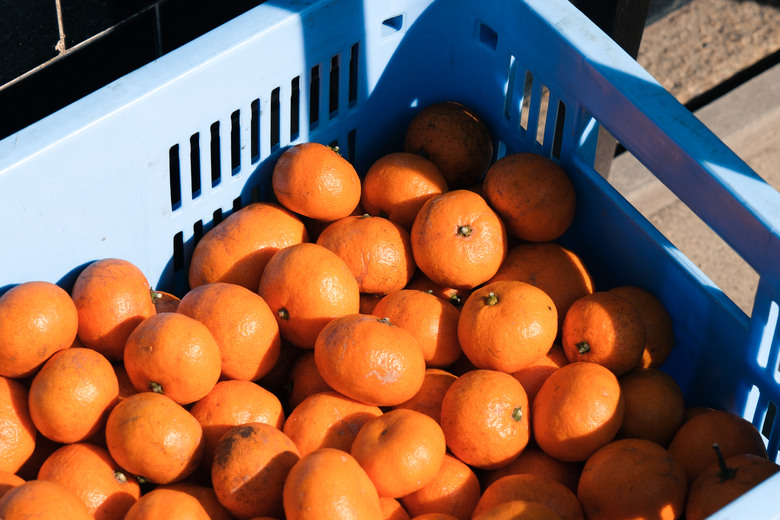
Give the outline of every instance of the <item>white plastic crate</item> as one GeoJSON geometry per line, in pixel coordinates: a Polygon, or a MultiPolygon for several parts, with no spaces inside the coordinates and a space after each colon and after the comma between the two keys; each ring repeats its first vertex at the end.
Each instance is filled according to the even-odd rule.
{"type": "MultiPolygon", "coordinates": [[[[664,368],[680,382],[689,404],[724,408],[747,417],[764,433],[770,455],[778,458],[780,423],[774,418],[779,404],[778,325],[780,196],[629,57],[566,0],[374,0],[272,0],[0,142],[0,289],[31,279],[54,281],[69,289],[77,273],[90,261],[106,257],[122,257],[137,264],[158,289],[184,294],[189,258],[196,241],[230,212],[252,201],[270,199],[270,171],[282,149],[303,140],[337,144],[361,174],[382,154],[400,149],[404,127],[420,107],[442,100],[458,100],[477,110],[493,131],[497,156],[517,151],[535,151],[555,158],[567,169],[577,189],[578,211],[574,225],[561,241],[581,256],[602,289],[621,284],[642,285],[660,298],[674,317],[677,347],[664,368]],[[602,125],[733,247],[761,276],[751,319],[592,169],[598,125],[602,125]]],[[[712,518],[780,518],[780,474],[760,486],[712,518]]]]}

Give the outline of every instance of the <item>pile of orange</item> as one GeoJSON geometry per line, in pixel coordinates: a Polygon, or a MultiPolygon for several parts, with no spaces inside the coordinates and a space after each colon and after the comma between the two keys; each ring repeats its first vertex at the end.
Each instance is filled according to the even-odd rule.
{"type": "Polygon", "coordinates": [[[671,317],[649,287],[597,287],[581,257],[558,243],[576,216],[576,192],[565,170],[553,160],[533,153],[513,153],[493,161],[492,137],[483,121],[469,108],[447,101],[421,110],[408,127],[403,149],[387,155],[361,174],[335,150],[313,142],[292,146],[281,154],[272,175],[276,201],[255,203],[234,212],[197,242],[190,266],[190,291],[178,296],[151,289],[145,274],[127,259],[101,259],[84,268],[69,293],[53,283],[32,281],[12,287],[0,300],[0,518],[194,519],[589,519],[702,519],[780,469],[768,456],[762,436],[749,421],[725,411],[687,406],[680,386],[662,369],[675,344],[671,317]]]}

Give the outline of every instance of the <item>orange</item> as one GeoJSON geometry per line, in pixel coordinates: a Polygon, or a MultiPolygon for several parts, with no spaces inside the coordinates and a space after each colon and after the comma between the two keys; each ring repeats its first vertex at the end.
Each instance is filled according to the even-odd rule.
{"type": "Polygon", "coordinates": [[[316,364],[313,350],[306,350],[294,363],[289,374],[288,397],[287,401],[290,409],[294,409],[305,399],[311,395],[320,392],[324,392],[332,389],[324,379],[318,370],[316,364]]]}
{"type": "Polygon", "coordinates": [[[24,483],[25,479],[14,473],[8,471],[0,470],[0,499],[7,492],[13,488],[24,483]]]}
{"type": "Polygon", "coordinates": [[[550,375],[540,388],[533,402],[532,413],[532,423],[534,439],[540,448],[553,457],[566,462],[584,461],[599,448],[613,440],[622,424],[625,405],[618,380],[610,370],[600,364],[585,362],[574,362],[563,366],[550,375]]]}
{"type": "Polygon", "coordinates": [[[360,298],[359,313],[364,314],[372,314],[375,307],[379,300],[386,295],[381,294],[377,294],[361,293],[360,298]]]}
{"type": "Polygon", "coordinates": [[[577,254],[555,242],[524,242],[512,246],[508,251],[506,258],[490,281],[515,280],[529,283],[541,289],[548,294],[555,304],[559,320],[558,332],[560,332],[566,312],[574,301],[593,292],[595,285],[589,270],[577,254]]]}
{"type": "Polygon", "coordinates": [[[221,374],[222,378],[255,381],[269,373],[280,356],[281,338],[275,317],[265,300],[255,292],[235,284],[217,282],[204,284],[193,289],[185,294],[178,308],[178,312],[197,320],[206,326],[211,333],[219,348],[221,359],[221,374]]]}
{"type": "Polygon", "coordinates": [[[242,380],[222,380],[217,383],[207,395],[193,404],[190,412],[200,424],[203,430],[204,450],[201,465],[207,469],[211,468],[215,450],[219,440],[231,427],[251,422],[262,422],[281,429],[285,421],[285,416],[281,402],[277,396],[254,382],[242,380]]]}
{"type": "Polygon", "coordinates": [[[484,196],[504,221],[510,234],[519,239],[532,242],[544,242],[556,240],[569,228],[574,219],[576,207],[576,196],[573,184],[565,170],[556,161],[536,153],[527,152],[509,154],[499,159],[491,165],[486,174],[483,183],[484,196]]]}
{"type": "Polygon", "coordinates": [[[641,439],[620,439],[609,443],[598,450],[586,460],[579,482],[577,494],[588,520],[611,520],[617,518],[649,518],[661,520],[674,520],[681,517],[684,510],[688,486],[683,466],[673,458],[666,449],[652,441],[641,439]]]}
{"type": "Polygon", "coordinates": [[[458,324],[460,313],[457,308],[431,294],[422,291],[410,289],[403,289],[388,294],[378,301],[371,314],[389,319],[392,323],[409,331],[418,340],[428,367],[445,367],[453,363],[462,353],[458,338],[458,324]]]}
{"type": "Polygon", "coordinates": [[[456,516],[444,513],[437,513],[427,513],[420,515],[415,516],[410,520],[459,520],[456,516]]]}
{"type": "Polygon", "coordinates": [[[122,470],[105,448],[89,443],[79,442],[65,445],[53,452],[42,464],[38,473],[37,479],[58,482],[73,492],[82,500],[96,520],[122,520],[130,508],[140,497],[140,486],[136,479],[122,470]]]}
{"type": "Polygon", "coordinates": [[[92,262],[77,276],[71,294],[78,312],[78,337],[84,346],[98,351],[112,361],[122,360],[125,343],[129,335],[139,323],[157,312],[151,296],[149,283],[145,275],[135,264],[123,259],[108,258],[92,262]]]}
{"type": "Polygon", "coordinates": [[[179,404],[190,404],[205,396],[214,386],[220,377],[221,369],[221,356],[218,344],[207,327],[199,321],[184,314],[178,312],[157,314],[148,318],[138,325],[128,338],[124,353],[124,365],[128,375],[134,386],[139,392],[152,391],[164,394],[179,404]]]}
{"type": "Polygon", "coordinates": [[[401,504],[410,515],[417,516],[428,513],[443,513],[452,515],[461,520],[469,520],[481,494],[480,482],[476,474],[469,466],[450,454],[445,454],[440,469],[434,478],[420,489],[400,498],[401,504]]]}
{"type": "Polygon", "coordinates": [[[622,376],[619,380],[625,403],[625,410],[623,422],[617,436],[625,438],[640,438],[650,440],[667,447],[683,422],[685,413],[685,403],[682,390],[674,379],[666,373],[654,368],[637,368],[622,376]]]}
{"type": "Polygon", "coordinates": [[[133,394],[138,392],[133,385],[125,368],[124,363],[120,362],[113,362],[112,365],[117,379],[119,391],[118,394],[118,400],[121,400],[133,394]]]}
{"type": "Polygon", "coordinates": [[[401,497],[417,491],[433,480],[439,472],[446,450],[445,438],[441,426],[425,414],[407,409],[395,409],[368,420],[358,432],[350,449],[350,453],[365,471],[374,484],[380,496],[401,497]]]}
{"type": "MultiPolygon", "coordinates": [[[[309,239],[308,241],[313,243],[316,242],[323,230],[330,225],[334,221],[327,221],[319,220],[301,215],[301,218],[305,225],[307,230],[309,239]]],[[[348,216],[361,216],[367,214],[360,203],[348,216]]]]}
{"type": "Polygon", "coordinates": [[[52,440],[62,443],[71,443],[85,440],[98,432],[104,427],[107,415],[117,402],[119,393],[118,381],[113,366],[105,356],[94,350],[87,348],[74,347],[58,352],[51,356],[31,382],[28,399],[30,415],[39,432],[52,440]]]}
{"type": "Polygon", "coordinates": [[[77,495],[63,485],[56,482],[40,480],[30,480],[6,492],[0,500],[0,517],[4,520],[27,520],[31,518],[42,520],[57,520],[65,518],[69,520],[93,520],[94,518],[88,511],[86,506],[77,495]]]}
{"type": "Polygon", "coordinates": [[[269,372],[255,382],[270,391],[286,402],[287,396],[289,392],[289,381],[291,372],[294,365],[298,358],[305,352],[310,352],[309,350],[301,349],[292,345],[288,342],[282,341],[280,347],[278,359],[269,372]]]}
{"type": "Polygon", "coordinates": [[[152,392],[141,392],[130,396],[119,402],[108,416],[105,432],[107,447],[113,459],[123,468],[132,474],[139,475],[156,484],[166,484],[186,478],[197,468],[203,453],[203,435],[202,428],[196,419],[183,407],[165,395],[152,392]]]}
{"type": "Polygon", "coordinates": [[[229,512],[219,501],[212,487],[204,485],[188,480],[157,486],[155,489],[167,489],[185,493],[191,496],[197,500],[206,512],[211,520],[233,520],[233,516],[229,512]]]}
{"type": "Polygon", "coordinates": [[[322,221],[333,221],[349,215],[360,202],[361,192],[361,182],[353,166],[334,149],[319,143],[309,142],[295,145],[288,148],[280,155],[275,164],[272,175],[272,188],[277,199],[283,206],[296,213],[322,221]]]}
{"type": "Polygon", "coordinates": [[[455,375],[445,370],[434,368],[427,368],[425,372],[424,379],[419,391],[409,399],[394,406],[394,408],[408,408],[425,414],[434,419],[437,423],[441,424],[441,404],[448,389],[457,378],[455,375]]]}
{"type": "Polygon", "coordinates": [[[397,499],[390,497],[380,497],[380,504],[382,512],[382,520],[410,520],[410,517],[408,513],[397,499]]]}
{"type": "Polygon", "coordinates": [[[497,504],[481,512],[474,520],[560,520],[563,518],[559,514],[549,507],[537,502],[532,502],[524,500],[512,500],[497,504]]]}
{"type": "Polygon", "coordinates": [[[462,375],[467,372],[478,368],[471,362],[465,354],[462,354],[457,360],[446,368],[446,370],[457,376],[462,375]]]}
{"type": "Polygon", "coordinates": [[[199,501],[194,497],[182,491],[162,488],[155,488],[142,496],[130,509],[125,517],[125,520],[152,520],[166,518],[180,518],[190,520],[209,520],[210,517],[199,501]]]}
{"type": "Polygon", "coordinates": [[[562,346],[558,343],[554,343],[547,353],[538,360],[511,373],[523,386],[528,396],[530,405],[541,386],[550,374],[562,366],[569,362],[563,350],[562,346]]]}
{"type": "Polygon", "coordinates": [[[324,326],[336,317],[358,312],[360,301],[358,284],[347,264],[337,255],[323,246],[311,243],[303,243],[285,248],[276,253],[267,264],[259,285],[258,292],[275,314],[282,338],[301,348],[313,348],[318,335],[324,326]]]}
{"type": "Polygon", "coordinates": [[[482,197],[471,191],[461,189],[447,192],[428,199],[418,212],[410,234],[414,259],[419,269],[437,285],[463,289],[473,288],[487,281],[495,274],[505,258],[508,246],[506,230],[502,221],[482,197]]]}
{"type": "Polygon", "coordinates": [[[703,470],[691,484],[688,491],[685,513],[686,520],[703,520],[755,487],[776,473],[780,472],[780,465],[763,457],[749,453],[736,455],[724,459],[721,453],[717,450],[717,446],[713,445],[718,457],[718,462],[712,464],[703,470]]]}
{"type": "Polygon", "coordinates": [[[330,223],[318,236],[316,243],[336,253],[347,265],[357,281],[361,293],[384,294],[402,289],[411,279],[416,269],[412,252],[409,231],[397,224],[385,218],[364,214],[359,216],[348,216],[330,223]]]}
{"type": "Polygon", "coordinates": [[[687,421],[695,416],[715,410],[714,408],[703,406],[690,406],[692,407],[687,407],[685,411],[683,423],[687,422],[687,421]]]}
{"type": "Polygon", "coordinates": [[[645,328],[640,313],[634,304],[616,294],[606,291],[596,291],[577,300],[571,305],[564,319],[562,331],[562,345],[569,361],[583,361],[597,363],[608,368],[618,377],[640,365],[645,345],[645,328]]]}
{"type": "Polygon", "coordinates": [[[404,289],[416,289],[436,296],[458,308],[462,306],[471,291],[468,289],[460,289],[438,285],[431,280],[422,271],[418,270],[404,289]]]}
{"type": "Polygon", "coordinates": [[[314,350],[315,363],[324,380],[335,390],[358,401],[377,406],[392,406],[403,402],[414,396],[422,386],[426,368],[422,350],[413,335],[406,330],[373,315],[351,314],[334,319],[326,325],[317,338],[314,350]]]}
{"type": "Polygon", "coordinates": [[[308,234],[303,222],[298,216],[277,204],[257,201],[234,212],[206,233],[197,243],[193,251],[188,273],[189,288],[194,288],[205,283],[222,282],[240,285],[252,291],[256,290],[265,266],[274,253],[283,248],[295,244],[308,241],[308,234]]]}
{"type": "Polygon", "coordinates": [[[491,484],[502,477],[513,474],[522,474],[526,473],[539,474],[564,485],[575,493],[583,465],[581,462],[564,462],[549,455],[535,445],[528,445],[516,459],[506,466],[482,473],[481,480],[483,488],[487,488],[491,484]]]}
{"type": "Polygon", "coordinates": [[[539,288],[524,282],[505,280],[490,283],[474,290],[461,308],[458,324],[458,337],[463,352],[476,367],[511,373],[540,360],[550,350],[557,334],[557,311],[551,298],[539,288]]]}
{"type": "Polygon", "coordinates": [[[441,409],[441,425],[444,432],[447,445],[451,453],[467,464],[482,469],[494,469],[508,464],[519,455],[529,442],[529,412],[527,396],[521,384],[509,374],[493,370],[479,369],[467,372],[454,381],[444,396],[441,409]]]}
{"type": "Polygon", "coordinates": [[[673,349],[675,340],[672,319],[664,304],[653,294],[646,290],[636,286],[621,286],[610,289],[611,292],[631,301],[639,311],[645,327],[646,341],[640,366],[645,367],[657,368],[663,365],[673,349]]]}
{"type": "Polygon", "coordinates": [[[375,216],[382,216],[410,231],[417,212],[427,199],[449,190],[447,182],[435,164],[418,154],[405,152],[394,152],[381,157],[374,162],[365,174],[362,183],[361,203],[366,212],[375,216]]]}
{"type": "Polygon", "coordinates": [[[57,285],[41,281],[31,281],[14,286],[0,296],[0,376],[16,378],[26,377],[33,374],[55,352],[68,348],[75,340],[78,327],[78,317],[75,305],[69,294],[57,285]]]}
{"type": "Polygon", "coordinates": [[[31,456],[35,449],[38,432],[30,416],[28,401],[28,390],[19,380],[0,376],[0,470],[13,473],[17,472],[31,456]]]}
{"type": "Polygon", "coordinates": [[[325,391],[308,396],[292,410],[282,429],[285,434],[295,443],[301,456],[321,448],[329,447],[349,451],[358,432],[367,422],[383,413],[379,407],[360,402],[333,391],[325,391]]]}
{"type": "Polygon", "coordinates": [[[16,474],[26,480],[32,480],[37,478],[38,471],[43,461],[55,451],[63,445],[61,443],[57,443],[40,434],[36,434],[35,443],[32,453],[16,472],[16,474]]]}
{"type": "Polygon", "coordinates": [[[421,109],[412,119],[408,125],[404,137],[404,151],[420,155],[428,159],[436,165],[452,190],[472,186],[481,180],[493,158],[493,145],[491,133],[482,119],[473,109],[455,101],[444,101],[429,105],[421,109]]]}
{"type": "Polygon", "coordinates": [[[297,448],[291,439],[276,427],[263,423],[247,423],[232,428],[223,435],[217,444],[213,464],[211,468],[211,483],[219,501],[232,515],[243,518],[250,518],[256,516],[278,516],[282,514],[282,496],[284,484],[290,470],[300,458],[297,448]]]}
{"type": "Polygon", "coordinates": [[[474,511],[474,518],[499,504],[516,500],[540,503],[555,511],[564,520],[584,520],[585,516],[576,494],[564,485],[541,475],[529,473],[509,475],[501,478],[485,488],[479,501],[474,511]]]}
{"type": "Polygon", "coordinates": [[[283,495],[284,514],[287,520],[318,520],[326,518],[350,518],[370,520],[382,520],[383,514],[378,493],[373,483],[365,471],[349,453],[333,448],[322,448],[302,457],[291,469],[284,484],[283,495]]]}
{"type": "Polygon", "coordinates": [[[715,410],[710,412],[699,414],[685,422],[677,431],[670,442],[668,449],[672,456],[682,464],[689,483],[693,482],[703,470],[717,461],[716,455],[712,448],[713,444],[718,444],[720,451],[725,458],[740,454],[749,453],[765,458],[769,458],[761,434],[751,422],[740,416],[724,410],[715,410]]]}
{"type": "Polygon", "coordinates": [[[157,313],[168,312],[176,312],[180,299],[178,296],[164,291],[155,290],[151,290],[151,297],[157,313]]]}

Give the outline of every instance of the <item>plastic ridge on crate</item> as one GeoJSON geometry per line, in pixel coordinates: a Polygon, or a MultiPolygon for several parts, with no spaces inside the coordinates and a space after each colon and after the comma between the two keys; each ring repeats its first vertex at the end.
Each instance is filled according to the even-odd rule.
{"type": "MultiPolygon", "coordinates": [[[[138,264],[156,288],[182,295],[187,289],[187,266],[195,243],[227,214],[254,201],[271,199],[270,174],[276,158],[289,145],[308,140],[337,145],[362,175],[381,154],[400,149],[404,129],[419,108],[446,99],[465,102],[484,118],[493,133],[497,158],[518,151],[533,151],[553,157],[568,170],[577,191],[577,217],[560,242],[579,254],[602,289],[624,284],[640,285],[658,296],[673,316],[677,346],[664,367],[681,385],[688,404],[724,408],[750,419],[764,436],[771,457],[778,460],[780,442],[778,349],[778,297],[780,293],[780,196],[625,53],[566,0],[373,0],[271,0],[0,142],[0,244],[0,291],[28,279],[55,281],[67,289],[84,266],[98,258],[121,257],[138,264]],[[598,127],[603,126],[730,245],[761,276],[751,318],[747,316],[593,169],[598,127]]],[[[771,500],[780,490],[779,474],[733,503],[712,518],[780,518],[780,510],[771,500]]]]}

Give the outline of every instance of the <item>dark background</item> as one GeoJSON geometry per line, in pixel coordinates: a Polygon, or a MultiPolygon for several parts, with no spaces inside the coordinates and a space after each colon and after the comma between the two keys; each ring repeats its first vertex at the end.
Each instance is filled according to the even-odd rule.
{"type": "MultiPolygon", "coordinates": [[[[264,0],[221,0],[217,2],[198,0],[0,0],[0,140],[110,82],[203,34],[213,28],[260,4],[264,0]]],[[[643,28],[646,23],[683,4],[688,0],[571,0],[574,4],[632,54],[636,56],[643,28]]]]}

